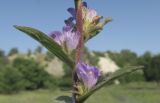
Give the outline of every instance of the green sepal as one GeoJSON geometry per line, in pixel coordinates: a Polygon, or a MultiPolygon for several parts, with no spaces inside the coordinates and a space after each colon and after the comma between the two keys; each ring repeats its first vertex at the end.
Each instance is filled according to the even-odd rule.
{"type": "Polygon", "coordinates": [[[90,39],[94,37],[102,31],[105,25],[112,21],[112,18],[111,17],[105,18],[104,21],[99,23],[95,25],[91,24],[85,28],[87,28],[88,29],[84,31],[84,39],[86,42],[90,39]]]}

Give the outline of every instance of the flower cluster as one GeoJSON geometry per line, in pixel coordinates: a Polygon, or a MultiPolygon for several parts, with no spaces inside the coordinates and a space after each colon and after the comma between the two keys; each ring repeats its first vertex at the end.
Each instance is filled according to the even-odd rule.
{"type": "MultiPolygon", "coordinates": [[[[70,17],[66,20],[65,21],[66,26],[64,26],[62,32],[59,31],[55,31],[51,33],[51,36],[55,42],[63,48],[63,50],[72,52],[72,51],[76,49],[79,43],[80,38],[80,34],[77,30],[76,25],[76,12],[75,8],[69,8],[68,11],[72,16],[70,17]]],[[[99,69],[93,66],[91,66],[81,61],[76,64],[76,73],[78,77],[79,80],[78,81],[76,87],[78,91],[77,92],[82,95],[87,92],[91,89],[96,85],[98,81],[100,76],[101,76],[101,73],[99,69]]],[[[82,11],[83,32],[84,32],[83,36],[85,40],[86,40],[96,34],[94,32],[98,33],[99,29],[97,29],[97,26],[101,26],[100,20],[101,18],[101,16],[98,16],[96,11],[94,9],[88,8],[87,3],[85,2],[83,2],[82,11]]]]}
{"type": "MultiPolygon", "coordinates": [[[[95,35],[102,30],[103,26],[103,25],[100,21],[101,18],[102,20],[102,16],[98,16],[96,10],[89,8],[88,7],[86,2],[83,2],[82,11],[83,27],[84,33],[84,37],[85,41],[89,39],[95,35]]],[[[71,17],[70,17],[64,22],[68,25],[73,26],[75,25],[74,21],[76,20],[76,12],[75,8],[68,8],[68,12],[73,16],[71,17]]]]}

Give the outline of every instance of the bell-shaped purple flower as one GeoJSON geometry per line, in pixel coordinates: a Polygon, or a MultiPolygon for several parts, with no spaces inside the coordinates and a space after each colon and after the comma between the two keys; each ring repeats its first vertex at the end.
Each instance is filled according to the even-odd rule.
{"type": "Polygon", "coordinates": [[[68,49],[72,49],[70,50],[76,49],[77,46],[79,42],[80,34],[78,31],[73,31],[73,28],[69,26],[65,26],[64,28],[63,26],[63,31],[62,32],[56,31],[55,31],[51,33],[51,36],[54,40],[56,42],[60,45],[64,47],[65,45],[67,48],[68,49]]]}
{"type": "Polygon", "coordinates": [[[77,64],[76,68],[76,72],[78,76],[79,79],[82,80],[83,83],[86,88],[90,89],[95,86],[98,80],[101,75],[101,73],[98,68],[97,68],[93,66],[91,66],[82,62],[81,62],[77,64]]]}

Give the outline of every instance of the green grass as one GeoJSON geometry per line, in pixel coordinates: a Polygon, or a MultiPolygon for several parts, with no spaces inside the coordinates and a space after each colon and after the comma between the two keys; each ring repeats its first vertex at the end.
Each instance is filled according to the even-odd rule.
{"type": "MultiPolygon", "coordinates": [[[[112,86],[102,88],[101,90],[97,92],[86,101],[86,103],[160,103],[160,86],[154,83],[130,83],[132,84],[122,85],[110,85],[112,86]]],[[[70,95],[69,93],[60,91],[60,90],[51,91],[47,90],[37,90],[39,91],[26,92],[22,92],[17,94],[11,95],[0,95],[0,103],[64,103],[55,101],[55,99],[56,97],[61,95],[62,92],[62,95],[70,95]]]]}

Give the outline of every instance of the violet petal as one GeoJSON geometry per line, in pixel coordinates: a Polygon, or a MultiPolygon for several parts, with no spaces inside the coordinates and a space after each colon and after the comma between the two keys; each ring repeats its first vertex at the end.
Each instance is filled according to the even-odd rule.
{"type": "Polygon", "coordinates": [[[89,89],[96,85],[96,84],[98,80],[100,75],[100,71],[95,67],[88,65],[82,62],[78,63],[76,67],[77,67],[76,70],[77,74],[79,79],[83,81],[84,85],[89,89]]]}

